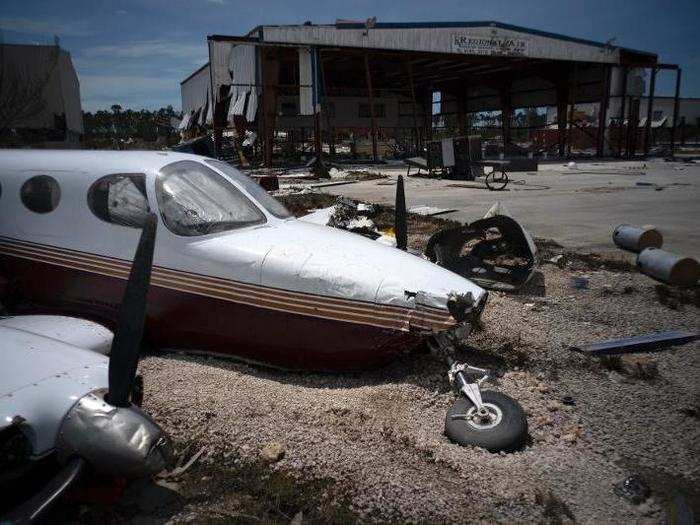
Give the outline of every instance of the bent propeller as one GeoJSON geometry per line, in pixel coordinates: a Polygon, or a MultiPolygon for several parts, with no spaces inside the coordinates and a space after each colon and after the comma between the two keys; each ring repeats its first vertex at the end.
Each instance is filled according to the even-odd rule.
{"type": "Polygon", "coordinates": [[[407,248],[407,223],[406,206],[404,188],[403,178],[400,174],[397,181],[396,192],[395,217],[395,229],[396,243],[397,248],[405,251],[407,248]]]}
{"type": "Polygon", "coordinates": [[[134,383],[145,319],[147,293],[150,281],[157,223],[156,214],[150,213],[146,218],[135,254],[121,305],[119,319],[111,347],[108,376],[108,392],[104,398],[111,404],[118,407],[126,407],[130,405],[130,396],[134,383]]]}

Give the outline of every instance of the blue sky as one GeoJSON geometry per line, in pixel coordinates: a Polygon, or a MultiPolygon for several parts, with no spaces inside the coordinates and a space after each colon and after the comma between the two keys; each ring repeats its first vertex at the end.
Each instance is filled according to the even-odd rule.
{"type": "MultiPolygon", "coordinates": [[[[647,1],[643,0],[514,1],[496,0],[345,1],[197,0],[0,0],[0,25],[5,42],[49,42],[58,34],[62,46],[71,52],[80,80],[83,109],[109,108],[114,103],[135,109],[146,108],[152,109],[171,104],[176,108],[180,107],[179,81],[207,61],[206,35],[211,34],[243,34],[256,25],[302,23],[307,20],[317,23],[332,23],[337,18],[362,19],[375,15],[380,22],[425,21],[472,21],[491,20],[600,41],[615,37],[617,45],[658,53],[661,61],[680,64],[683,69],[682,95],[700,97],[700,45],[697,34],[700,17],[700,0],[647,1]]],[[[659,75],[657,93],[670,95],[674,91],[671,73],[659,75]]]]}

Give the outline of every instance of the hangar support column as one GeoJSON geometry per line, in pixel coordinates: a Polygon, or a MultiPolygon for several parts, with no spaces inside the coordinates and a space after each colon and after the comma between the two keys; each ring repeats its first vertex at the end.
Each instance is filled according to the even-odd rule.
{"type": "Polygon", "coordinates": [[[677,70],[676,79],[675,93],[674,100],[674,108],[672,125],[671,129],[670,144],[670,157],[673,158],[675,151],[675,137],[679,111],[679,100],[681,81],[681,77],[682,71],[679,67],[677,70]]]}
{"type": "Polygon", "coordinates": [[[599,110],[598,121],[597,148],[597,157],[603,157],[605,153],[607,118],[607,112],[609,107],[610,95],[611,67],[606,65],[603,72],[603,83],[599,110]]]}
{"type": "Polygon", "coordinates": [[[618,156],[622,158],[622,151],[623,131],[625,116],[625,108],[627,99],[628,67],[622,67],[622,88],[620,94],[620,108],[618,120],[618,132],[617,136],[618,156]]]}
{"type": "Polygon", "coordinates": [[[377,133],[375,116],[373,99],[372,80],[369,62],[369,55],[365,53],[364,57],[368,97],[369,109],[371,124],[371,135],[372,147],[373,161],[378,162],[377,139],[377,133]]]}
{"type": "Polygon", "coordinates": [[[564,158],[566,151],[566,137],[567,117],[568,99],[569,93],[568,78],[564,81],[560,81],[557,83],[556,90],[557,120],[558,126],[558,141],[559,145],[558,149],[560,157],[564,158]]]}
{"type": "Polygon", "coordinates": [[[510,82],[507,82],[505,86],[502,87],[500,91],[501,111],[501,127],[504,152],[504,157],[508,158],[511,140],[510,130],[511,132],[511,122],[513,113],[511,95],[511,87],[510,82]]]}

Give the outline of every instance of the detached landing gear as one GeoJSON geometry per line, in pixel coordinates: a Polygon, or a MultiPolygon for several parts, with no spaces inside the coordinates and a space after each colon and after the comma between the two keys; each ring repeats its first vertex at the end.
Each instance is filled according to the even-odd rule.
{"type": "Polygon", "coordinates": [[[443,332],[436,335],[431,346],[434,352],[443,354],[449,366],[448,376],[450,383],[457,389],[458,397],[446,416],[445,425],[445,433],[450,440],[463,446],[478,446],[493,452],[517,450],[523,445],[527,435],[527,421],[521,406],[513,399],[502,393],[494,391],[481,391],[481,384],[488,379],[487,370],[455,362],[449,350],[452,346],[450,340],[456,335],[443,332]]]}

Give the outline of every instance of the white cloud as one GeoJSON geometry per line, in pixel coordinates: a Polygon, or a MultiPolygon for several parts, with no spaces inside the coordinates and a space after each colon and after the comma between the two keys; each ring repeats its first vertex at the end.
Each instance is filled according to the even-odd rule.
{"type": "Polygon", "coordinates": [[[91,36],[97,32],[84,22],[67,22],[56,20],[36,20],[28,18],[18,17],[0,17],[0,26],[8,31],[26,34],[50,36],[50,35],[67,36],[91,36]]]}
{"type": "Polygon", "coordinates": [[[226,0],[206,0],[210,3],[212,3],[220,5],[225,5],[227,4],[226,0]]]}
{"type": "Polygon", "coordinates": [[[145,40],[128,42],[112,45],[95,46],[85,49],[82,54],[84,57],[93,58],[134,59],[161,57],[190,61],[194,60],[206,62],[208,51],[204,40],[195,44],[179,43],[174,40],[145,40]]]}

